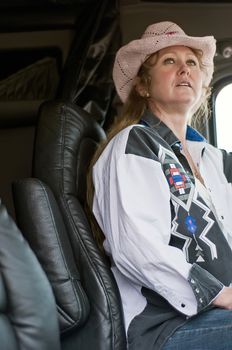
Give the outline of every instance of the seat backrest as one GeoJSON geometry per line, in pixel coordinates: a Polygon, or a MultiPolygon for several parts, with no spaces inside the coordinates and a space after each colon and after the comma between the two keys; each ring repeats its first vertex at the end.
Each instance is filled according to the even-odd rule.
{"type": "Polygon", "coordinates": [[[49,283],[39,263],[34,254],[16,226],[14,222],[9,216],[4,206],[0,203],[0,318],[1,350],[25,350],[38,349],[43,350],[60,349],[59,332],[56,311],[55,300],[49,283]]]}
{"type": "MultiPolygon", "coordinates": [[[[37,178],[49,187],[53,193],[59,209],[71,244],[68,249],[73,255],[76,266],[80,274],[80,281],[89,301],[90,309],[88,317],[83,325],[74,331],[62,338],[62,349],[76,349],[89,350],[93,349],[112,350],[126,350],[126,343],[121,304],[119,293],[107,259],[99,250],[93,238],[92,233],[83,208],[86,190],[86,173],[89,162],[97,145],[105,136],[103,130],[89,114],[73,104],[61,102],[48,102],[41,107],[36,134],[33,177],[37,178]]],[[[24,213],[17,214],[17,209],[20,205],[20,199],[16,203],[16,215],[20,224],[22,216],[30,214],[30,208],[26,208],[24,213]]],[[[44,215],[40,213],[35,220],[40,221],[44,215]]]]}
{"type": "Polygon", "coordinates": [[[17,181],[13,184],[13,191],[17,218],[19,226],[23,229],[24,236],[37,256],[51,284],[56,300],[60,331],[61,335],[63,336],[82,326],[89,314],[89,302],[80,282],[80,275],[75,262],[67,232],[63,219],[56,201],[52,192],[41,180],[34,178],[28,178],[17,181]]]}

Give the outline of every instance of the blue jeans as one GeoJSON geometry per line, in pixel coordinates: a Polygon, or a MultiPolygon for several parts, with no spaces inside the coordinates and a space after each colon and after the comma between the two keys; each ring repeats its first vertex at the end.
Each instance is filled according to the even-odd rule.
{"type": "Polygon", "coordinates": [[[196,316],[191,319],[184,325],[178,329],[173,334],[164,345],[163,350],[232,350],[232,311],[218,308],[214,308],[204,312],[196,316]]]}

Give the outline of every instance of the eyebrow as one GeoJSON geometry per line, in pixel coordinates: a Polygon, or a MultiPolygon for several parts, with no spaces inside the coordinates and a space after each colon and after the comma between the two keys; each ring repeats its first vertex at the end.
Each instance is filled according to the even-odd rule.
{"type": "MultiPolygon", "coordinates": [[[[171,52],[163,53],[162,56],[172,54],[176,55],[176,52],[170,51],[171,52]]],[[[187,55],[197,57],[194,53],[195,52],[188,52],[187,55]]]]}

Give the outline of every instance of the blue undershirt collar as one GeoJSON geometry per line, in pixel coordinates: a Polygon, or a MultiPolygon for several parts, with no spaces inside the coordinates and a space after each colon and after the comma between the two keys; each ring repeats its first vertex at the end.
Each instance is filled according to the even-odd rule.
{"type": "MultiPolygon", "coordinates": [[[[177,143],[181,143],[178,139],[174,134],[169,127],[158,118],[150,111],[146,110],[143,115],[141,121],[140,119],[140,124],[151,127],[151,128],[155,129],[164,140],[171,146],[177,143]]],[[[206,139],[195,129],[188,125],[187,127],[186,134],[186,140],[198,142],[206,142],[206,139]]]]}

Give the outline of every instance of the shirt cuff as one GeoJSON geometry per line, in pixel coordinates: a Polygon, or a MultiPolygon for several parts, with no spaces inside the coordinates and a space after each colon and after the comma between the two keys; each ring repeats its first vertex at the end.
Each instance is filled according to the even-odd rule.
{"type": "Polygon", "coordinates": [[[222,289],[223,289],[224,285],[210,273],[206,270],[202,268],[198,265],[197,264],[193,264],[189,274],[188,281],[189,282],[191,286],[197,301],[197,311],[199,312],[205,308],[215,299],[222,289]]]}

